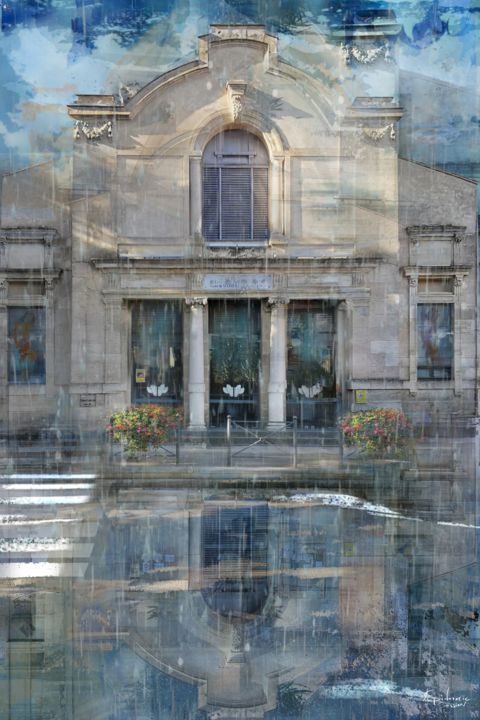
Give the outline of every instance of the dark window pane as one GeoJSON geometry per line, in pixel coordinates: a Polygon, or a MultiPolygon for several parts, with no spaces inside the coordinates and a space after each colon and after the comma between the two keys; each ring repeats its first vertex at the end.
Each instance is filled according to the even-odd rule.
{"type": "Polygon", "coordinates": [[[302,427],[332,426],[335,421],[335,398],[336,392],[334,346],[334,320],[333,307],[329,302],[315,301],[292,301],[288,307],[288,324],[287,407],[287,419],[297,416],[302,427]]]}
{"type": "Polygon", "coordinates": [[[8,382],[18,384],[30,383],[35,384],[45,384],[45,308],[8,307],[8,382]]]}
{"type": "Polygon", "coordinates": [[[133,304],[132,313],[133,388],[132,398],[136,402],[173,403],[182,399],[182,347],[183,339],[181,302],[177,301],[140,301],[133,304]]]}
{"type": "Polygon", "coordinates": [[[418,379],[435,380],[448,380],[452,379],[453,353],[452,310],[452,304],[433,303],[431,304],[418,304],[417,309],[417,371],[418,379]]]}
{"type": "Polygon", "coordinates": [[[260,306],[258,301],[252,300],[230,301],[209,301],[210,365],[210,407],[212,424],[222,424],[229,413],[235,420],[256,420],[258,413],[258,387],[260,356],[260,306]]]}

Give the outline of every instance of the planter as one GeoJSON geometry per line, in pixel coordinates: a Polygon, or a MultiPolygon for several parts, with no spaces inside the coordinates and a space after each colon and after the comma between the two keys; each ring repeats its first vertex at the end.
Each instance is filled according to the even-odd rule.
{"type": "Polygon", "coordinates": [[[170,454],[162,447],[149,448],[149,449],[132,452],[128,452],[125,444],[119,443],[110,443],[108,455],[110,462],[122,464],[123,465],[127,463],[143,463],[154,460],[157,461],[170,457],[170,454]]]}
{"type": "Polygon", "coordinates": [[[175,407],[150,404],[132,406],[112,414],[106,429],[111,442],[111,448],[110,457],[114,460],[117,456],[121,462],[132,461],[144,461],[152,457],[161,457],[168,454],[163,445],[167,443],[182,420],[182,410],[175,407]]]}

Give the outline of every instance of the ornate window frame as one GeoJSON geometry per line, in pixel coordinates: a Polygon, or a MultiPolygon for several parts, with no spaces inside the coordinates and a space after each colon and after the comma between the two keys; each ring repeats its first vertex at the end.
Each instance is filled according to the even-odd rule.
{"type": "MultiPolygon", "coordinates": [[[[232,90],[240,81],[227,83],[226,92],[228,104],[232,103],[232,108],[227,112],[220,114],[214,113],[192,138],[189,154],[190,210],[190,235],[196,241],[208,247],[215,247],[214,243],[203,240],[202,229],[202,165],[205,148],[211,139],[220,132],[234,129],[246,131],[258,137],[265,145],[269,159],[268,183],[269,187],[268,212],[269,238],[265,243],[254,241],[232,243],[236,247],[248,247],[259,248],[286,244],[286,229],[290,224],[286,177],[288,170],[287,143],[278,130],[272,126],[271,119],[264,117],[255,109],[251,107],[243,100],[243,96],[246,91],[246,85],[242,83],[242,109],[235,120],[233,100],[235,94],[232,90]]],[[[228,243],[217,243],[216,247],[226,247],[228,243]]]]}
{"type": "Polygon", "coordinates": [[[453,389],[455,395],[460,395],[462,391],[461,350],[461,309],[463,294],[464,281],[471,269],[467,266],[407,266],[402,269],[409,282],[408,322],[409,334],[409,391],[414,396],[419,388],[440,388],[438,387],[453,389]],[[453,304],[453,371],[451,380],[424,380],[418,378],[417,367],[418,350],[417,343],[417,305],[426,303],[431,304],[453,304]],[[435,280],[444,279],[451,281],[451,291],[438,291],[426,292],[419,289],[419,281],[435,280]]]}

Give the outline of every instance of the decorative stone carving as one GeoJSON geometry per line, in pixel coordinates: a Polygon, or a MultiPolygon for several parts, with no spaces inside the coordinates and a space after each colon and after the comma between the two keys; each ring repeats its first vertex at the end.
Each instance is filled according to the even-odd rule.
{"type": "Polygon", "coordinates": [[[250,27],[246,26],[242,27],[228,26],[212,26],[212,33],[216,38],[224,40],[247,39],[266,42],[266,33],[264,29],[260,27],[250,27]]]}
{"type": "Polygon", "coordinates": [[[278,297],[269,297],[267,301],[267,310],[271,310],[279,306],[284,306],[288,304],[289,302],[289,298],[284,296],[280,296],[278,297]]]}
{"type": "Polygon", "coordinates": [[[8,294],[8,282],[5,278],[1,278],[0,281],[0,302],[6,302],[8,294]]]}
{"type": "Polygon", "coordinates": [[[119,88],[118,98],[121,105],[123,105],[126,103],[138,93],[141,87],[139,83],[135,81],[130,82],[122,83],[119,88]]]}
{"type": "Polygon", "coordinates": [[[120,284],[118,274],[113,272],[108,272],[104,274],[104,288],[110,290],[114,290],[118,288],[120,284]]]}
{"type": "Polygon", "coordinates": [[[227,91],[229,98],[232,116],[234,121],[237,121],[240,117],[244,109],[246,85],[243,81],[231,81],[227,83],[227,91]]]}
{"type": "Polygon", "coordinates": [[[363,127],[362,130],[363,135],[374,142],[378,142],[389,134],[390,140],[394,141],[396,138],[396,133],[395,128],[393,123],[389,123],[389,124],[381,128],[375,128],[363,127]]]}
{"type": "Polygon", "coordinates": [[[418,286],[418,277],[413,275],[409,276],[409,283],[410,287],[415,288],[418,286]]]}
{"type": "Polygon", "coordinates": [[[207,298],[203,297],[190,297],[185,299],[187,306],[194,307],[202,307],[202,308],[207,305],[207,298]]]}
{"type": "Polygon", "coordinates": [[[47,297],[47,298],[51,298],[53,295],[54,286],[54,282],[53,278],[45,278],[44,282],[45,286],[45,293],[47,297]]]}
{"type": "Polygon", "coordinates": [[[412,244],[417,244],[419,237],[423,236],[424,237],[443,236],[447,239],[454,239],[455,242],[460,243],[466,238],[466,226],[456,226],[447,224],[423,225],[412,225],[406,227],[406,234],[410,237],[412,244]]]}
{"type": "Polygon", "coordinates": [[[378,46],[362,47],[351,44],[342,44],[341,48],[345,60],[347,64],[350,64],[353,60],[361,64],[371,64],[381,57],[382,55],[387,62],[391,61],[390,48],[388,41],[378,46]]]}
{"type": "Polygon", "coordinates": [[[101,125],[90,125],[84,121],[76,120],[74,128],[74,139],[77,140],[81,138],[82,134],[87,138],[85,139],[92,141],[99,139],[105,135],[108,139],[112,138],[112,121],[107,121],[101,125]]]}

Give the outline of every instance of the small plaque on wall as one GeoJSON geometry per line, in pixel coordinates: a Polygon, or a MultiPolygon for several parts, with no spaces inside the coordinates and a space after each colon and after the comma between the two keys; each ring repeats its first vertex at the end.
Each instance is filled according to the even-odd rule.
{"type": "Polygon", "coordinates": [[[96,405],[96,395],[94,394],[83,394],[81,395],[80,396],[80,407],[95,407],[96,405]]]}
{"type": "Polygon", "coordinates": [[[367,390],[363,389],[359,389],[355,390],[355,403],[358,404],[363,404],[367,403],[367,390]]]}
{"type": "Polygon", "coordinates": [[[144,368],[137,368],[135,372],[135,382],[138,384],[145,383],[146,381],[146,372],[144,368]]]}

